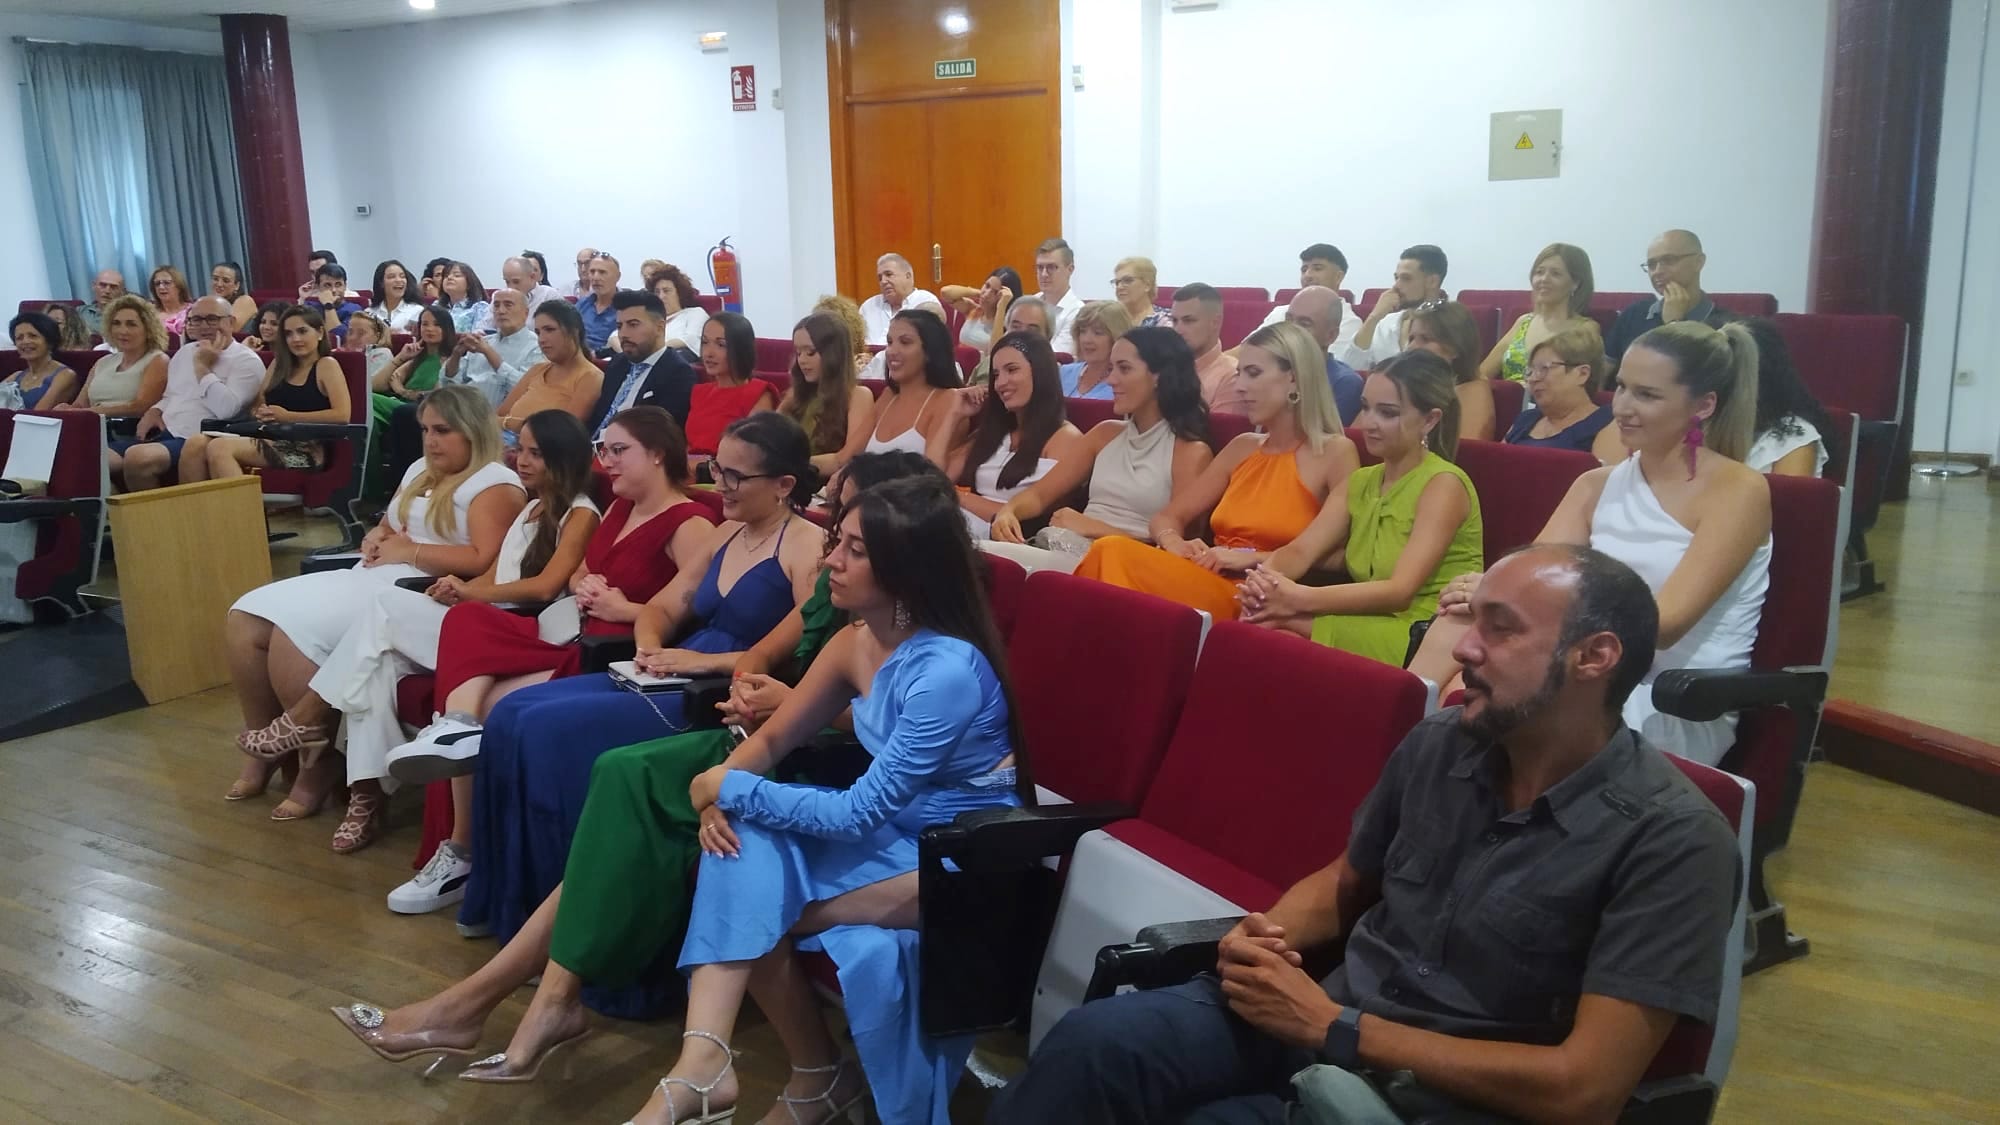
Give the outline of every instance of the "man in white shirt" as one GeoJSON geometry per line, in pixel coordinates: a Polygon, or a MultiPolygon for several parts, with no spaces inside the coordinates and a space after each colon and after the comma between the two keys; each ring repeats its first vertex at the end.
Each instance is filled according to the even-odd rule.
{"type": "MultiPolygon", "coordinates": [[[[503,262],[502,275],[505,288],[525,295],[525,317],[529,316],[546,301],[564,299],[562,294],[541,281],[539,271],[533,260],[525,257],[510,257],[503,262]]],[[[475,332],[493,332],[496,326],[493,309],[489,306],[474,325],[475,332]]]]}
{"type": "Polygon", "coordinates": [[[1069,285],[1075,268],[1072,248],[1063,238],[1050,238],[1037,247],[1035,258],[1035,271],[1041,290],[1033,295],[1047,303],[1055,321],[1051,343],[1054,351],[1075,356],[1073,321],[1087,302],[1069,285]]]}
{"type": "MultiPolygon", "coordinates": [[[[442,371],[444,381],[478,386],[496,408],[528,369],[544,361],[536,333],[528,329],[528,298],[512,286],[517,275],[509,272],[509,288],[495,290],[490,297],[494,333],[472,332],[461,334],[442,371]]],[[[519,259],[509,259],[510,270],[519,259]]]]}
{"type": "MultiPolygon", "coordinates": [[[[1348,269],[1348,262],[1344,254],[1333,244],[1318,242],[1300,252],[1299,288],[1323,287],[1337,292],[1344,282],[1348,269]]],[[[1362,318],[1358,316],[1342,316],[1338,334],[1328,349],[1329,355],[1337,358],[1342,355],[1359,330],[1362,318]]],[[[1290,307],[1287,303],[1278,303],[1259,326],[1264,327],[1284,322],[1288,319],[1290,307]]],[[[1235,355],[1237,350],[1231,349],[1229,354],[1235,355]]]]}
{"type": "Polygon", "coordinates": [[[1420,244],[1405,249],[1400,256],[1392,286],[1382,294],[1339,357],[1358,372],[1372,370],[1401,351],[1401,325],[1403,311],[1446,298],[1442,286],[1448,265],[1444,252],[1436,245],[1420,244]]]}
{"type": "Polygon", "coordinates": [[[940,316],[944,316],[941,301],[933,294],[915,287],[913,268],[906,258],[897,253],[887,253],[878,258],[877,273],[881,292],[863,303],[860,310],[867,332],[865,343],[869,345],[883,345],[887,343],[887,334],[890,322],[897,313],[914,308],[929,308],[940,316]]]}
{"type": "Polygon", "coordinates": [[[188,341],[169,359],[167,383],[160,401],[139,420],[136,438],[113,442],[108,462],[114,485],[121,491],[131,492],[158,487],[178,464],[189,439],[198,439],[204,419],[231,419],[243,413],[259,394],[265,377],[264,363],[254,350],[232,337],[233,317],[228,303],[212,295],[195,302],[185,320],[188,341]]]}

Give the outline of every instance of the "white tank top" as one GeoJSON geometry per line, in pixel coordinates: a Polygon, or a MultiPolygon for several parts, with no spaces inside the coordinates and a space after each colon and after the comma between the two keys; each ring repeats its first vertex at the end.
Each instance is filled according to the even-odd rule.
{"type": "MultiPolygon", "coordinates": [[[[517,516],[504,535],[495,563],[494,584],[506,584],[520,580],[523,561],[533,535],[531,524],[536,517],[540,506],[540,500],[531,500],[517,516]]],[[[569,512],[564,515],[561,526],[565,526],[570,515],[580,509],[600,514],[596,504],[587,496],[580,496],[572,504],[569,512]]]]}
{"type": "MultiPolygon", "coordinates": [[[[1713,766],[1734,741],[1735,715],[1704,724],[1659,714],[1652,704],[1652,683],[1662,671],[1679,668],[1748,668],[1768,587],[1771,544],[1768,536],[1739,574],[1691,630],[1676,644],[1657,653],[1652,668],[1623,708],[1626,723],[1658,747],[1713,766]]],[[[1612,468],[1592,515],[1590,546],[1628,564],[1657,595],[1692,543],[1694,534],[1665,510],[1646,481],[1635,455],[1612,468]]]]}
{"type": "Polygon", "coordinates": [[[918,429],[917,424],[937,388],[932,387],[920,406],[915,418],[909,427],[892,437],[885,439],[879,436],[879,423],[864,448],[866,453],[897,452],[912,452],[920,455],[925,452],[926,438],[918,429]]]}
{"type": "MultiPolygon", "coordinates": [[[[521,488],[518,476],[501,462],[495,461],[482,466],[460,484],[453,493],[455,532],[449,545],[462,546],[470,542],[468,519],[469,509],[474,499],[488,488],[501,485],[521,488]]],[[[414,496],[409,507],[407,528],[400,517],[401,494],[425,468],[425,461],[420,457],[406,473],[395,495],[390,501],[386,516],[391,526],[404,531],[416,542],[428,545],[446,545],[433,533],[428,520],[429,495],[414,496]]]]}
{"type": "MultiPolygon", "coordinates": [[[[1055,459],[1044,457],[1039,459],[1033,469],[1012,487],[1002,488],[998,482],[1001,473],[1014,454],[1006,442],[1002,442],[992,455],[974,471],[974,490],[979,496],[1004,503],[1018,495],[1039,480],[1058,463],[1055,459]]],[[[962,509],[970,533],[975,540],[990,539],[990,523],[962,509]]]]}

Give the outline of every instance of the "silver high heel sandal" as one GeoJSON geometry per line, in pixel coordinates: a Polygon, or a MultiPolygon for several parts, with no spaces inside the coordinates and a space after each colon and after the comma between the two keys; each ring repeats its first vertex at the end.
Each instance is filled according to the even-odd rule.
{"type": "MultiPolygon", "coordinates": [[[[713,1091],[733,1068],[737,1053],[721,1038],[709,1032],[698,1030],[688,1030],[683,1033],[682,1039],[694,1037],[705,1039],[722,1048],[728,1056],[724,1066],[706,1085],[697,1085],[689,1080],[670,1076],[661,1079],[657,1085],[666,1103],[669,1125],[729,1125],[735,1119],[735,1106],[712,1111],[708,1102],[713,1091]],[[681,1121],[674,1108],[672,1086],[687,1087],[701,1098],[698,1116],[681,1121]]],[[[623,1125],[636,1125],[629,1118],[623,1125]]]]}
{"type": "Polygon", "coordinates": [[[794,1125],[803,1125],[798,1107],[824,1105],[829,1112],[825,1117],[819,1119],[818,1125],[845,1119],[852,1125],[866,1125],[862,1104],[868,1095],[866,1087],[842,1104],[834,1104],[833,1097],[843,1071],[851,1060],[844,1058],[834,1065],[808,1068],[795,1066],[791,1068],[794,1074],[832,1074],[827,1087],[819,1094],[804,1099],[780,1095],[779,1102],[784,1105],[794,1125]]]}

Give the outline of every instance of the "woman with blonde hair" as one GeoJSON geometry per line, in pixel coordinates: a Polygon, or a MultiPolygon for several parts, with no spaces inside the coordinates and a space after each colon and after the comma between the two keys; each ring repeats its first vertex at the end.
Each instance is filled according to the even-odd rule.
{"type": "MultiPolygon", "coordinates": [[[[1595,321],[1586,320],[1547,337],[1531,350],[1526,391],[1533,403],[1521,412],[1504,439],[1506,443],[1590,451],[1613,417],[1609,405],[1599,405],[1594,397],[1605,362],[1602,336],[1595,321]]],[[[1613,451],[1610,460],[1620,455],[1613,451]]]]}
{"type": "MultiPolygon", "coordinates": [[[[227,798],[239,800],[262,793],[276,770],[291,766],[295,776],[291,796],[270,815],[273,820],[288,821],[316,815],[342,778],[340,766],[321,755],[328,745],[324,733],[281,717],[304,694],[312,677],[383,587],[405,578],[455,576],[469,579],[487,571],[527,499],[518,477],[501,462],[501,444],[495,415],[482,390],[454,384],[427,394],[418,409],[425,456],[408,470],[377,527],[362,540],[359,564],[350,569],[304,574],[253,589],[231,606],[224,639],[245,725],[238,745],[249,758],[227,798]]],[[[370,804],[345,818],[335,840],[360,838],[377,810],[370,804]]]]}
{"type": "Polygon", "coordinates": [[[1460,404],[1459,433],[1462,437],[1490,442],[1496,436],[1497,414],[1494,395],[1490,382],[1479,375],[1477,363],[1479,336],[1475,321],[1464,305],[1453,300],[1417,306],[1402,318],[1403,345],[1405,349],[1429,351],[1446,360],[1457,380],[1456,394],[1460,404]]]}
{"type": "Polygon", "coordinates": [[[173,265],[160,265],[149,276],[148,291],[159,311],[164,330],[171,334],[183,336],[185,319],[193,301],[191,289],[185,275],[173,265]]]}
{"type": "Polygon", "coordinates": [[[776,409],[800,424],[810,440],[812,466],[828,481],[835,472],[866,445],[873,423],[873,394],[857,383],[848,328],[838,317],[825,313],[812,313],[798,322],[793,333],[794,355],[788,388],[776,409]]]}
{"type": "Polygon", "coordinates": [[[1058,372],[1064,397],[1108,400],[1115,397],[1107,379],[1110,371],[1112,345],[1134,328],[1151,326],[1134,322],[1126,308],[1115,302],[1093,301],[1079,310],[1072,324],[1072,333],[1077,353],[1075,362],[1061,365],[1058,372]]]}
{"type": "Polygon", "coordinates": [[[1544,248],[1533,261],[1529,278],[1533,302],[1532,311],[1521,316],[1494,346],[1478,367],[1482,378],[1524,381],[1534,350],[1548,337],[1582,323],[1593,323],[1587,315],[1595,280],[1588,255],[1581,248],[1565,243],[1553,243],[1544,248]]]}
{"type": "Polygon", "coordinates": [[[852,366],[858,374],[868,367],[873,356],[861,342],[866,339],[866,323],[860,312],[858,304],[845,296],[830,294],[819,297],[812,309],[812,313],[825,313],[838,319],[847,330],[849,340],[853,343],[852,366]]]}
{"type": "Polygon", "coordinates": [[[1171,310],[1157,306],[1157,273],[1154,263],[1147,257],[1128,257],[1115,264],[1112,286],[1116,302],[1125,312],[1134,327],[1172,326],[1171,310]]]}
{"type": "Polygon", "coordinates": [[[103,311],[103,332],[109,353],[96,362],[74,403],[57,409],[87,409],[108,417],[141,417],[163,397],[167,379],[167,334],[153,305],[139,295],[127,293],[113,300],[103,311]]]}
{"type": "Polygon", "coordinates": [[[1449,580],[1479,570],[1483,560],[1483,528],[1476,490],[1455,463],[1459,406],[1451,367],[1434,354],[1413,349],[1398,355],[1369,374],[1356,424],[1375,463],[1351,474],[1344,492],[1333,495],[1307,530],[1247,576],[1238,593],[1245,620],[1298,633],[1326,645],[1400,667],[1407,650],[1411,623],[1435,616],[1439,594],[1449,580]],[[1337,559],[1351,581],[1309,588],[1296,580],[1324,560],[1337,559]]]}
{"type": "Polygon", "coordinates": [[[1154,545],[1123,535],[1098,539],[1074,573],[1164,597],[1229,620],[1238,616],[1237,585],[1243,576],[1306,530],[1319,515],[1327,499],[1359,466],[1358,452],[1342,431],[1325,372],[1324,351],[1304,328],[1285,323],[1260,328],[1246,339],[1239,354],[1238,377],[1253,430],[1230,441],[1187,489],[1176,489],[1166,508],[1153,517],[1149,529],[1154,545]],[[1212,532],[1213,544],[1186,534],[1205,518],[1212,532]]]}

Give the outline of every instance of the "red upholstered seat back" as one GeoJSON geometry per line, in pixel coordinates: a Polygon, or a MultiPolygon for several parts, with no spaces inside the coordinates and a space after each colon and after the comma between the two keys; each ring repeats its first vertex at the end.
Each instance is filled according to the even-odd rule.
{"type": "MultiPolygon", "coordinates": [[[[89,350],[59,349],[53,352],[53,359],[68,367],[77,375],[79,392],[83,381],[87,379],[94,365],[108,353],[89,350]]],[[[25,364],[17,350],[7,348],[0,351],[0,379],[24,369],[25,364]]],[[[29,304],[40,304],[43,302],[29,302],[29,304]]]]}
{"type": "MultiPolygon", "coordinates": [[[[46,495],[53,499],[95,498],[104,495],[104,419],[87,411],[64,411],[36,414],[41,417],[58,419],[61,426],[46,495]]],[[[51,595],[57,579],[92,565],[86,552],[97,550],[97,528],[72,515],[39,521],[34,558],[23,560],[18,567],[12,594],[27,600],[51,595]]],[[[0,411],[0,466],[4,464],[10,445],[16,411],[0,411]]]]}
{"type": "MultiPolygon", "coordinates": [[[[332,442],[329,454],[319,468],[304,470],[267,468],[257,470],[262,492],[268,495],[299,495],[307,509],[325,508],[342,486],[351,483],[362,454],[355,441],[332,442]]],[[[347,385],[350,402],[349,423],[359,425],[369,422],[371,405],[364,353],[355,350],[337,349],[332,354],[341,369],[347,385]]]]}
{"type": "Polygon", "coordinates": [[[1218,622],[1207,639],[1175,733],[1140,811],[1143,821],[1283,889],[1328,862],[1346,848],[1352,814],[1374,786],[1387,757],[1424,714],[1425,688],[1409,672],[1295,637],[1236,622],[1218,622]]]}
{"type": "Polygon", "coordinates": [[[1112,399],[1065,398],[1065,413],[1068,421],[1087,433],[1093,426],[1108,420],[1118,419],[1112,399]]]}
{"type": "MultiPolygon", "coordinates": [[[[1837,539],[1839,511],[1838,485],[1818,478],[1766,476],[1771,489],[1773,524],[1769,588],[1760,618],[1751,663],[1757,669],[1823,666],[1840,548],[1837,539]]],[[[1765,797],[1758,802],[1757,815],[1760,824],[1778,815],[1786,806],[1785,796],[1793,783],[1788,774],[1798,716],[1787,708],[1765,707],[1742,715],[1735,745],[1723,761],[1727,770],[1751,781],[1765,797]]]]}
{"type": "Polygon", "coordinates": [[[1615,314],[1641,300],[1650,301],[1658,299],[1658,295],[1649,291],[1613,291],[1609,292],[1601,290],[1593,293],[1588,305],[1590,310],[1607,310],[1615,314]]]}
{"type": "Polygon", "coordinates": [[[1355,445],[1359,459],[1359,467],[1366,467],[1380,463],[1380,458],[1370,453],[1359,428],[1354,426],[1349,426],[1344,431],[1345,435],[1355,445]]]}
{"type": "Polygon", "coordinates": [[[795,350],[793,342],[790,338],[780,339],[757,337],[755,341],[754,371],[757,375],[769,379],[776,376],[781,386],[787,386],[795,350]]]}
{"type": "Polygon", "coordinates": [[[1007,643],[1021,611],[1025,584],[1028,576],[1026,570],[1011,560],[978,550],[977,555],[985,564],[986,589],[989,605],[1000,640],[1007,643]]]}
{"type": "Polygon", "coordinates": [[[1236,348],[1253,331],[1261,325],[1274,306],[1272,302],[1265,298],[1242,300],[1224,298],[1220,342],[1222,349],[1236,348]]]}
{"type": "Polygon", "coordinates": [[[1588,452],[1467,440],[1460,443],[1455,461],[1472,481],[1479,500],[1483,526],[1485,562],[1489,566],[1513,549],[1534,542],[1576,479],[1599,465],[1588,452]]]}
{"type": "Polygon", "coordinates": [[[1214,287],[1225,302],[1237,301],[1244,302],[1262,302],[1268,305],[1272,301],[1271,292],[1267,288],[1252,286],[1231,286],[1219,285],[1214,287]]]}
{"type": "Polygon", "coordinates": [[[1494,437],[1496,441],[1505,437],[1526,406],[1524,383],[1506,379],[1488,380],[1494,397],[1495,413],[1494,437]]]}
{"type": "Polygon", "coordinates": [[[698,488],[687,489],[687,494],[692,501],[699,503],[709,510],[711,521],[719,526],[724,520],[724,506],[720,493],[710,488],[698,488]]]}
{"type": "Polygon", "coordinates": [[[721,296],[706,294],[698,294],[695,299],[696,304],[705,310],[712,316],[723,311],[723,305],[721,296]]]}
{"type": "Polygon", "coordinates": [[[1212,412],[1209,417],[1211,436],[1215,448],[1219,450],[1236,437],[1255,429],[1247,416],[1234,413],[1212,412]]]}
{"type": "Polygon", "coordinates": [[[1771,317],[1778,313],[1778,302],[1775,295],[1767,293],[1729,292],[1708,293],[1709,298],[1721,309],[1741,317],[1771,317]]]}
{"type": "MultiPolygon", "coordinates": [[[[1710,1025],[1687,1019],[1677,1020],[1667,1040],[1656,1054],[1645,1076],[1648,1081],[1702,1073],[1706,1070],[1716,1030],[1710,1025]]],[[[1735,779],[1720,771],[1670,753],[1667,757],[1689,778],[1718,809],[1733,828],[1740,827],[1744,812],[1744,790],[1735,779]]]]}
{"type": "Polygon", "coordinates": [[[1201,629],[1200,615],[1192,609],[1151,596],[1045,569],[1026,578],[1021,611],[1008,641],[1010,670],[1036,783],[1074,802],[1119,801],[1137,807],[1162,758],[1194,676],[1201,629]]]}
{"type": "Polygon", "coordinates": [[[1902,318],[1888,315],[1841,315],[1786,313],[1773,318],[1790,351],[1801,379],[1823,405],[1851,411],[1870,421],[1894,421],[1901,417],[1906,332],[1902,318]]]}

